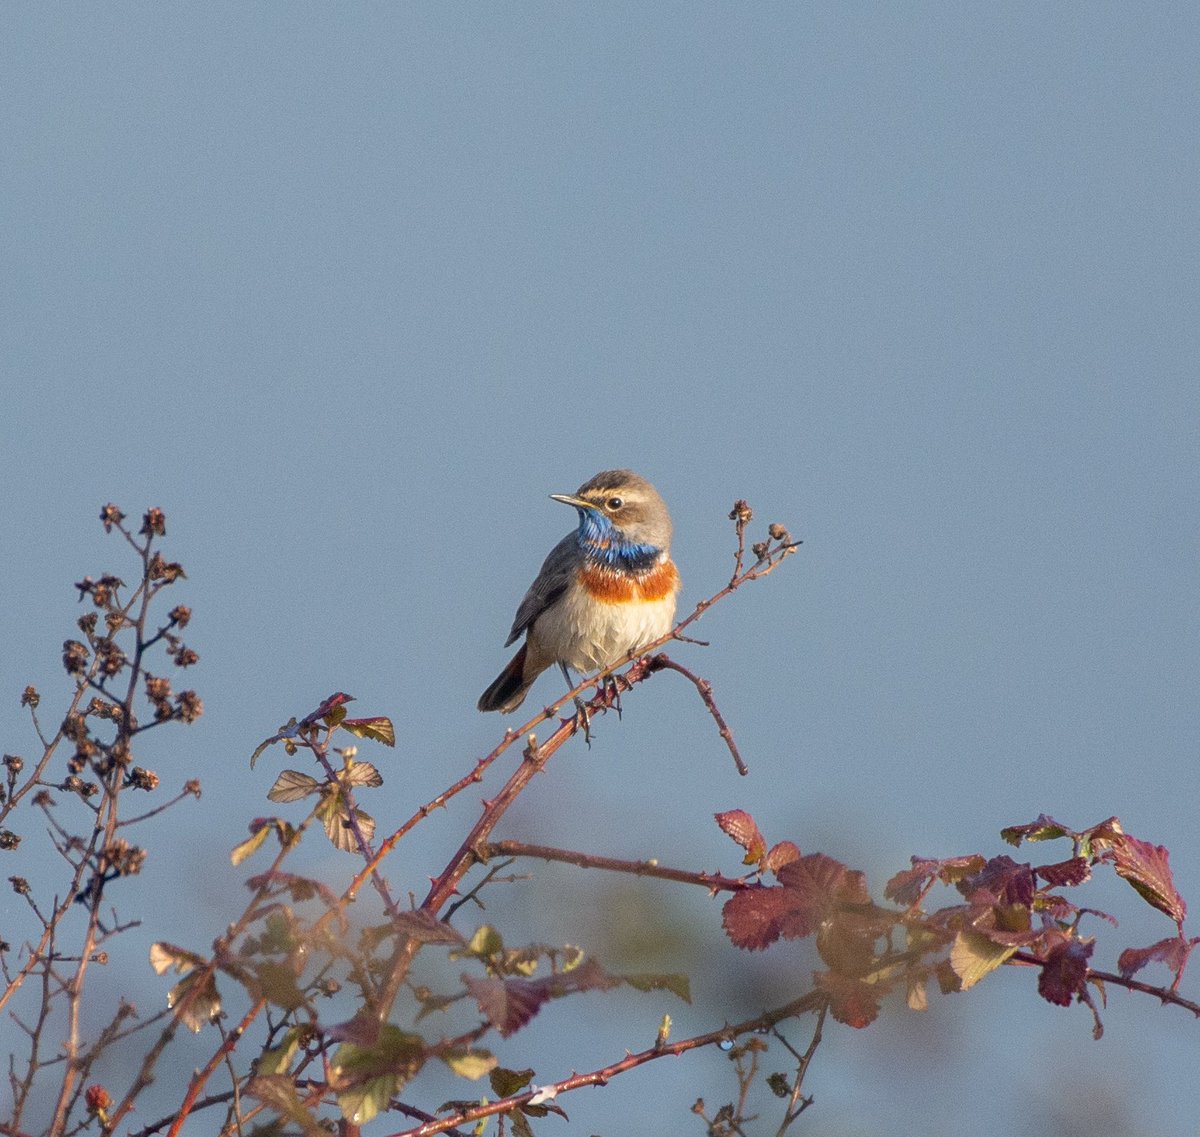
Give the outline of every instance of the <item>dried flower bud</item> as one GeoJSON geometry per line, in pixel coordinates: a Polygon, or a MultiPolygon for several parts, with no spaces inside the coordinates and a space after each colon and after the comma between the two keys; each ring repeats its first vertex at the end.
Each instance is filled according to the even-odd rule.
{"type": "Polygon", "coordinates": [[[21,699],[21,705],[30,707],[36,709],[40,701],[40,695],[34,686],[30,685],[24,689],[21,699]]]}
{"type": "Polygon", "coordinates": [[[4,765],[10,774],[15,777],[21,773],[24,767],[24,759],[18,755],[7,755],[2,756],[4,765]]]}
{"type": "Polygon", "coordinates": [[[182,565],[177,562],[167,562],[157,551],[152,558],[147,570],[149,579],[154,580],[162,579],[167,583],[172,583],[181,577],[186,578],[182,565]]]}
{"type": "Polygon", "coordinates": [[[775,1096],[781,1098],[786,1098],[790,1097],[792,1088],[790,1081],[786,1075],[781,1072],[774,1072],[767,1077],[767,1085],[775,1096]]]}
{"type": "Polygon", "coordinates": [[[25,878],[18,876],[13,876],[8,879],[13,887],[13,891],[19,895],[28,895],[30,891],[30,886],[25,878]]]}
{"type": "Polygon", "coordinates": [[[21,841],[20,836],[8,829],[0,829],[0,850],[7,851],[15,850],[19,845],[21,841]]]}
{"type": "Polygon", "coordinates": [[[199,799],[201,795],[201,784],[199,779],[190,779],[185,784],[183,792],[190,794],[199,799]]]}
{"type": "Polygon", "coordinates": [[[125,516],[115,504],[109,503],[103,507],[100,514],[100,519],[105,527],[106,532],[111,532],[112,526],[118,524],[123,520],[125,516]]]}
{"type": "Polygon", "coordinates": [[[768,546],[766,542],[757,542],[752,545],[751,550],[757,559],[761,561],[765,559],[767,555],[768,546]]]}
{"type": "Polygon", "coordinates": [[[105,615],[106,628],[109,636],[113,636],[129,623],[129,622],[122,612],[118,611],[111,611],[105,615]]]}
{"type": "Polygon", "coordinates": [[[790,535],[787,529],[781,523],[772,523],[769,527],[768,532],[770,537],[775,540],[782,541],[790,541],[790,535]]]}
{"type": "Polygon", "coordinates": [[[739,499],[735,503],[729,517],[740,524],[744,525],[749,523],[753,516],[753,511],[749,505],[745,500],[739,499]]]}
{"type": "Polygon", "coordinates": [[[151,791],[157,788],[159,784],[159,778],[155,773],[140,767],[134,767],[128,775],[127,784],[132,787],[146,791],[151,791]]]}
{"type": "Polygon", "coordinates": [[[104,866],[115,870],[118,875],[126,876],[137,875],[143,868],[147,855],[146,850],[130,844],[123,838],[119,838],[101,852],[101,861],[104,866]]]}
{"type": "Polygon", "coordinates": [[[185,668],[198,662],[199,657],[197,652],[185,646],[181,646],[174,654],[173,659],[178,667],[185,668]]]}
{"type": "Polygon", "coordinates": [[[111,639],[106,638],[98,641],[95,646],[101,672],[107,677],[118,675],[128,661],[124,652],[116,642],[111,639]]]}
{"type": "Polygon", "coordinates": [[[179,693],[175,698],[178,716],[185,722],[191,723],[197,720],[203,713],[203,703],[195,691],[189,690],[179,693]]]}
{"type": "Polygon", "coordinates": [[[64,735],[77,744],[88,737],[88,729],[84,716],[76,712],[68,715],[64,718],[61,729],[64,735]]]}
{"type": "Polygon", "coordinates": [[[141,535],[148,536],[156,535],[162,537],[166,535],[166,524],[165,513],[159,508],[155,507],[148,510],[144,515],[142,527],[140,531],[141,535]]]}
{"type": "Polygon", "coordinates": [[[169,616],[172,622],[180,628],[186,627],[190,620],[191,616],[191,608],[185,605],[178,605],[170,611],[169,616]]]}
{"type": "Polygon", "coordinates": [[[97,614],[94,611],[86,613],[79,618],[77,625],[84,634],[90,637],[94,633],[97,623],[97,614]]]}
{"type": "Polygon", "coordinates": [[[122,714],[119,706],[96,697],[93,697],[85,714],[104,719],[117,720],[122,714]]]}
{"type": "Polygon", "coordinates": [[[89,654],[85,645],[75,640],[64,641],[63,650],[63,666],[69,675],[82,676],[86,670],[89,654]]]}

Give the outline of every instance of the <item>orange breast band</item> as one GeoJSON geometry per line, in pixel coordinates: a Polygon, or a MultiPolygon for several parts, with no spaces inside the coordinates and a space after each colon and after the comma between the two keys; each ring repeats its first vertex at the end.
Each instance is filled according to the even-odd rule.
{"type": "Polygon", "coordinates": [[[603,603],[649,602],[663,600],[679,589],[679,575],[671,560],[666,560],[647,573],[640,576],[593,565],[586,565],[579,570],[579,581],[591,596],[603,603]]]}

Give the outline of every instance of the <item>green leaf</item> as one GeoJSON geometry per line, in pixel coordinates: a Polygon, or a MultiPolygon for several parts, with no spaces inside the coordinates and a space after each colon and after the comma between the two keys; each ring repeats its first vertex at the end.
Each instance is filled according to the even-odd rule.
{"type": "Polygon", "coordinates": [[[377,787],[383,785],[383,779],[377,768],[368,762],[349,761],[341,777],[343,781],[351,786],[377,787]]]}
{"type": "MultiPolygon", "coordinates": [[[[337,796],[331,796],[329,800],[322,808],[319,814],[328,837],[333,845],[341,851],[356,853],[360,851],[358,839],[350,822],[348,812],[343,808],[337,796]]],[[[355,814],[359,831],[368,843],[372,838],[375,831],[375,820],[362,809],[356,809],[355,814]]]]}
{"type": "Polygon", "coordinates": [[[390,719],[383,716],[366,718],[343,719],[340,724],[343,728],[358,737],[378,741],[389,747],[395,747],[395,732],[394,727],[390,719]]]}
{"type": "Polygon", "coordinates": [[[535,1072],[532,1068],[518,1071],[498,1067],[490,1072],[489,1079],[494,1093],[501,1098],[507,1098],[523,1090],[531,1081],[535,1072]]]}
{"type": "Polygon", "coordinates": [[[450,958],[455,959],[466,957],[472,957],[484,960],[503,951],[503,940],[499,933],[489,925],[481,925],[471,939],[464,950],[460,952],[451,953],[450,958]]]}
{"type": "Polygon", "coordinates": [[[213,975],[202,972],[196,972],[188,975],[173,987],[167,997],[168,1007],[173,1008],[189,999],[180,1016],[180,1021],[194,1033],[199,1033],[203,1026],[211,1022],[221,1012],[221,1002],[213,975]]]}
{"type": "Polygon", "coordinates": [[[300,800],[321,790],[321,783],[309,775],[288,768],[280,773],[267,796],[269,800],[278,803],[289,803],[300,800]]]}
{"type": "Polygon", "coordinates": [[[267,1049],[259,1056],[256,1069],[258,1075],[266,1076],[284,1074],[298,1050],[301,1033],[299,1028],[293,1027],[287,1031],[278,1047],[267,1049]]]}
{"type": "Polygon", "coordinates": [[[959,979],[963,990],[968,989],[1001,965],[1017,951],[1016,946],[997,944],[979,932],[965,930],[959,932],[951,948],[949,959],[950,965],[959,979]]]}
{"type": "Polygon", "coordinates": [[[496,1068],[498,1060],[490,1052],[481,1049],[475,1050],[452,1051],[442,1056],[447,1066],[457,1075],[473,1080],[479,1079],[496,1068]]]}
{"type": "Polygon", "coordinates": [[[327,1137],[326,1131],[322,1128],[315,1117],[304,1107],[290,1077],[282,1074],[262,1074],[260,1058],[259,1073],[249,1080],[245,1092],[260,1101],[298,1127],[306,1137],[327,1137]]]}
{"type": "Polygon", "coordinates": [[[341,1045],[333,1056],[330,1069],[330,1083],[335,1092],[343,1117],[357,1125],[365,1124],[388,1107],[392,1096],[408,1082],[422,1066],[426,1055],[425,1041],[418,1035],[405,1032],[388,1023],[383,1028],[375,1045],[367,1047],[349,1043],[341,1045]]]}
{"type": "Polygon", "coordinates": [[[271,831],[271,825],[262,825],[246,840],[235,847],[230,853],[232,865],[237,866],[259,849],[271,831]]]}
{"type": "Polygon", "coordinates": [[[514,1137],[535,1137],[532,1129],[524,1113],[518,1110],[510,1112],[507,1116],[509,1117],[514,1137]]]}
{"type": "MultiPolygon", "coordinates": [[[[280,727],[277,733],[260,743],[251,756],[250,765],[252,770],[261,754],[269,747],[280,740],[289,740],[295,737],[298,732],[299,724],[294,716],[289,721],[280,727]]],[[[294,746],[288,752],[294,752],[294,746]]]]}
{"type": "Polygon", "coordinates": [[[254,978],[261,993],[268,1001],[289,1011],[295,1010],[305,1005],[307,1001],[305,996],[297,984],[295,975],[291,968],[279,963],[267,961],[258,965],[254,970],[254,978]]]}
{"type": "Polygon", "coordinates": [[[645,992],[653,990],[667,990],[674,994],[685,1002],[691,1004],[689,977],[684,974],[662,974],[647,973],[620,976],[626,983],[638,990],[645,992]]]}
{"type": "Polygon", "coordinates": [[[179,973],[184,974],[204,965],[207,961],[198,954],[165,942],[157,942],[152,944],[149,952],[150,964],[157,974],[163,974],[172,967],[179,973]]]}

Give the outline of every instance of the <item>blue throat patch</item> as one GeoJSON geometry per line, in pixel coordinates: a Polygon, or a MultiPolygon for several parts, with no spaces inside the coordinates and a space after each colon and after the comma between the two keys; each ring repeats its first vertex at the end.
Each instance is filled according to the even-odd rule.
{"type": "Polygon", "coordinates": [[[663,551],[658,547],[629,541],[607,516],[597,510],[579,509],[580,522],[576,537],[577,542],[592,563],[619,570],[637,573],[645,572],[652,568],[663,551]]]}

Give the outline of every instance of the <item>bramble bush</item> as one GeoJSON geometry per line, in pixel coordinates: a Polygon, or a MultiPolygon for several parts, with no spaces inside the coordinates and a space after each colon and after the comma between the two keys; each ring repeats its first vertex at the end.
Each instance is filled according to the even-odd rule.
{"type": "Polygon", "coordinates": [[[156,941],[148,962],[167,982],[151,1015],[124,996],[101,1018],[113,995],[97,993],[96,968],[122,949],[130,928],[154,913],[136,878],[150,852],[134,843],[139,826],[201,790],[194,780],[170,796],[142,761],[162,728],[192,724],[204,711],[200,697],[164,676],[189,672],[199,656],[183,639],[193,614],[170,600],[186,574],[163,556],[166,517],[151,508],[136,531],[114,504],[100,512],[104,529],[125,539],[139,567],[134,587],[108,573],[75,585],[87,607],[61,657],[70,685],[59,726],[48,727],[41,694],[30,686],[21,695],[37,739],[37,757],[3,756],[0,844],[19,905],[0,928],[1,1007],[8,1016],[9,1100],[0,1133],[32,1137],[31,1117],[52,1137],[86,1132],[176,1135],[194,1117],[212,1134],[260,1134],[531,1134],[580,1087],[606,1085],[636,1067],[714,1045],[728,1052],[734,1081],[730,1101],[714,1106],[697,1099],[692,1125],[714,1137],[748,1133],[750,1088],[761,1081],[780,1103],[767,1128],[780,1137],[812,1103],[806,1079],[828,1021],[866,1029],[889,997],[924,1010],[931,995],[968,990],[1001,966],[1024,968],[1044,1001],[1088,1007],[1098,1038],[1106,989],[1113,985],[1200,1014],[1179,989],[1195,939],[1184,933],[1186,907],[1173,882],[1166,850],[1125,833],[1115,817],[1078,830],[1046,816],[1001,831],[1012,846],[1049,842],[1054,859],[1039,865],[979,854],[911,860],[873,900],[863,874],[788,837],[769,842],[747,809],[731,808],[714,819],[742,853],[743,875],[730,876],[495,837],[497,826],[537,773],[586,728],[571,699],[586,695],[587,717],[608,715],[658,674],[676,672],[694,687],[740,772],[746,769],[708,683],[661,652],[714,604],[777,570],[799,545],[780,524],[746,549],[752,510],[739,500],[732,511],[736,540],[732,577],[659,643],[604,683],[592,677],[465,766],[462,776],[384,835],[359,800],[384,782],[369,753],[396,740],[387,716],[349,717],[350,695],[336,693],[249,751],[249,763],[278,756],[305,768],[281,770],[268,796],[280,814],[254,818],[231,860],[246,867],[246,899],[208,950],[156,941]],[[524,943],[520,931],[471,921],[479,898],[511,865],[528,859],[653,878],[722,895],[721,925],[735,947],[757,953],[785,940],[813,939],[822,965],[779,1006],[691,1037],[673,1038],[669,1013],[651,1042],[585,1074],[501,1067],[489,1045],[517,1034],[549,1001],[622,987],[688,1000],[685,975],[615,972],[577,946],[524,943]],[[402,871],[392,852],[434,812],[515,760],[515,764],[421,898],[383,873],[402,871]],[[1114,974],[1090,966],[1096,935],[1111,934],[1106,916],[1077,899],[1098,872],[1113,872],[1170,921],[1174,931],[1151,945],[1125,947],[1114,974]],[[347,855],[345,873],[319,880],[288,868],[304,841],[328,841],[347,855]],[[60,860],[53,886],[40,894],[20,868],[44,830],[60,860]],[[182,1028],[208,1040],[207,1061],[188,1073],[172,1057],[182,1028]],[[463,1079],[461,1099],[431,1101],[422,1074],[435,1066],[463,1079]],[[153,1121],[134,1113],[152,1082],[178,1106],[153,1121]],[[379,922],[355,926],[347,908],[367,888],[378,896],[379,922]],[[434,956],[458,981],[441,987],[416,976],[418,956],[434,956]],[[123,1084],[102,1083],[95,1070],[119,1048],[129,1074],[123,1084]],[[1171,981],[1158,987],[1135,977],[1149,964],[1165,965],[1171,981]],[[439,1034],[453,1008],[466,1028],[439,1034]],[[786,1036],[799,1028],[809,1039],[803,1049],[786,1036]]]}

